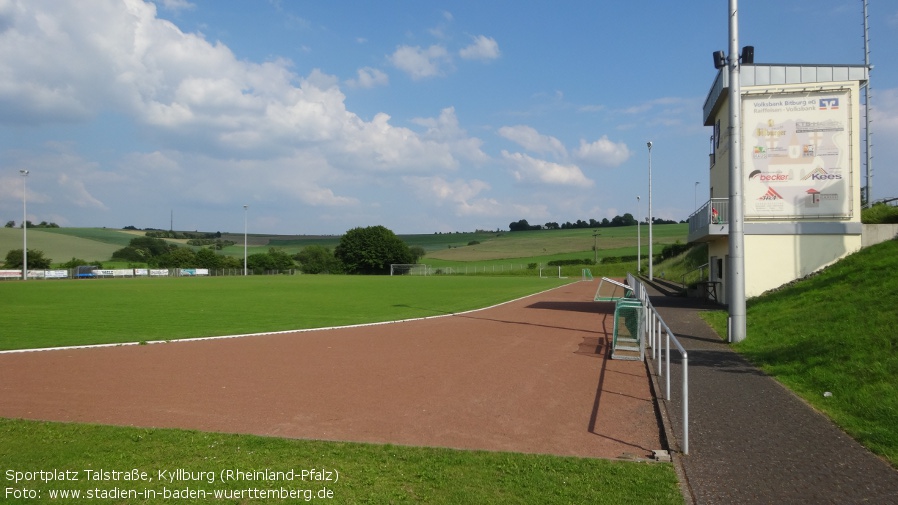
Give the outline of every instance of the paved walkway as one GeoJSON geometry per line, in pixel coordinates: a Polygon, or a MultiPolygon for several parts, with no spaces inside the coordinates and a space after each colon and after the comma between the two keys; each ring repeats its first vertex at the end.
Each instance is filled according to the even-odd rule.
{"type": "MultiPolygon", "coordinates": [[[[689,455],[675,454],[688,501],[699,504],[817,504],[898,503],[898,472],[844,433],[830,421],[773,379],[752,366],[723,342],[699,316],[700,311],[717,308],[693,299],[666,296],[649,286],[652,302],[689,354],[689,455]]],[[[666,403],[672,434],[671,446],[677,449],[682,432],[682,416],[679,380],[681,371],[678,353],[672,353],[672,399],[666,403]]]]}

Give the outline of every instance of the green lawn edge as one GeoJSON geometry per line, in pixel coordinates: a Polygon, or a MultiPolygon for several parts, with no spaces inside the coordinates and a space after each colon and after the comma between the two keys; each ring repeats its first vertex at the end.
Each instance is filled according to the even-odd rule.
{"type": "Polygon", "coordinates": [[[83,503],[86,492],[104,496],[134,490],[144,494],[134,498],[96,501],[100,503],[293,503],[306,501],[242,491],[247,490],[330,490],[332,503],[350,504],[373,503],[512,503],[521,504],[584,503],[608,504],[631,503],[682,504],[673,464],[636,462],[500,452],[472,451],[437,448],[289,439],[168,429],[121,427],[0,419],[0,457],[8,489],[28,489],[36,493],[37,499],[16,499],[8,493],[3,503],[83,503]],[[76,481],[54,480],[43,482],[38,473],[16,484],[9,472],[62,472],[80,479],[76,481]],[[258,477],[258,471],[283,473],[273,480],[255,479],[221,482],[227,471],[239,470],[258,477]],[[218,489],[241,493],[243,499],[226,501],[212,499],[199,493],[218,489]],[[82,499],[50,499],[51,490],[79,490],[82,499]],[[85,480],[99,471],[120,471],[118,480],[85,480]],[[184,475],[202,476],[201,480],[159,481],[177,470],[184,475]],[[165,489],[187,495],[187,491],[198,494],[193,499],[163,498],[165,489]],[[284,480],[289,469],[298,473],[314,469],[307,479],[284,480]],[[153,480],[124,480],[125,473],[153,480]]]}

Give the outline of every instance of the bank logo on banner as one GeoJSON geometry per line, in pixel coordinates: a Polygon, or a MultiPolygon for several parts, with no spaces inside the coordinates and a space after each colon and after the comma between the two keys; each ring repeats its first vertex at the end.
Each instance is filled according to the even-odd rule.
{"type": "Polygon", "coordinates": [[[819,110],[839,110],[839,98],[835,97],[830,98],[823,98],[819,99],[819,110]]]}

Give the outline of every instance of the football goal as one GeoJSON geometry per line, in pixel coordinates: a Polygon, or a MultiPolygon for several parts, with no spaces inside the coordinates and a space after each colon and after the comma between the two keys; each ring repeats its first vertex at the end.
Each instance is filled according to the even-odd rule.
{"type": "Polygon", "coordinates": [[[618,281],[610,279],[606,277],[602,277],[595,295],[594,301],[615,302],[623,298],[628,298],[633,296],[633,291],[631,287],[618,281]]]}
{"type": "Polygon", "coordinates": [[[429,266],[425,264],[390,264],[390,275],[430,275],[429,266]]]}
{"type": "Polygon", "coordinates": [[[561,274],[561,266],[550,266],[546,267],[539,267],[539,274],[540,278],[563,278],[561,274]]]}

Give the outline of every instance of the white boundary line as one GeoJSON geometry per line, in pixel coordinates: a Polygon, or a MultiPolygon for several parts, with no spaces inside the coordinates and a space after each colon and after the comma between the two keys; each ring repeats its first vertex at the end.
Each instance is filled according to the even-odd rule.
{"type": "Polygon", "coordinates": [[[140,342],[129,342],[71,346],[26,349],[2,350],[0,354],[7,354],[84,349],[160,344],[205,341],[260,336],[310,332],[385,325],[455,316],[473,313],[490,309],[542,294],[565,286],[571,283],[567,283],[556,287],[490,306],[461,312],[391,321],[386,321],[351,325],[314,328],[243,334],[164,340],[159,340],[140,342]]]}

